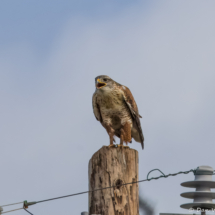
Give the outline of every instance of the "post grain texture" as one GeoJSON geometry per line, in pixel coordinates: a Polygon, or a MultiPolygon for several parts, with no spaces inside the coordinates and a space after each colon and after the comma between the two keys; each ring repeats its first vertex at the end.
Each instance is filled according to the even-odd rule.
{"type": "Polygon", "coordinates": [[[130,184],[122,186],[120,185],[123,184],[138,181],[139,174],[138,171],[138,153],[136,150],[128,148],[110,148],[104,145],[101,149],[94,154],[89,162],[89,190],[93,190],[101,188],[113,186],[118,185],[114,188],[101,190],[89,193],[89,214],[114,215],[139,215],[139,188],[138,183],[130,184]]]}

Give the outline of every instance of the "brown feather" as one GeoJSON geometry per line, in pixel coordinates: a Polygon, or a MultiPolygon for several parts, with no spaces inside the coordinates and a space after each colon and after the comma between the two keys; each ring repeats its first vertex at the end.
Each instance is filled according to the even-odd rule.
{"type": "Polygon", "coordinates": [[[140,138],[141,142],[142,148],[144,148],[144,138],[140,122],[139,117],[142,117],[139,114],[137,105],[131,92],[127,87],[121,85],[120,87],[124,94],[124,100],[128,107],[131,113],[134,123],[136,123],[136,124],[140,138]]]}
{"type": "Polygon", "coordinates": [[[102,123],[103,122],[102,117],[100,110],[99,104],[97,102],[97,97],[95,92],[93,95],[92,104],[93,102],[93,108],[94,114],[97,120],[101,122],[102,123]]]}
{"type": "Polygon", "coordinates": [[[126,122],[123,128],[124,132],[124,138],[123,138],[126,143],[130,142],[131,140],[131,125],[127,122],[126,122]]]}

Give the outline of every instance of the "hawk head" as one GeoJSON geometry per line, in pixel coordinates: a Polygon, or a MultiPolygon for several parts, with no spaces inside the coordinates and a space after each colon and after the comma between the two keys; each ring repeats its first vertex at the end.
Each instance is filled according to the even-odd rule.
{"type": "Polygon", "coordinates": [[[97,90],[107,90],[111,88],[113,88],[113,86],[115,82],[108,76],[104,75],[99,75],[101,76],[97,76],[95,79],[95,85],[97,90]]]}

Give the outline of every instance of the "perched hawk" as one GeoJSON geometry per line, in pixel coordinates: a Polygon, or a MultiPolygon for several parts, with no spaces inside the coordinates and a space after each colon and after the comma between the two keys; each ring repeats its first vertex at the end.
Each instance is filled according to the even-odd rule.
{"type": "Polygon", "coordinates": [[[94,114],[96,118],[103,126],[106,130],[110,138],[110,147],[114,146],[113,141],[115,142],[114,135],[120,138],[120,146],[123,147],[123,142],[127,143],[132,141],[132,137],[136,141],[141,143],[143,149],[144,145],[144,139],[139,118],[143,118],[139,114],[137,106],[132,94],[128,88],[116,82],[109,77],[104,75],[102,75],[95,78],[96,91],[93,95],[93,108],[94,114]]]}

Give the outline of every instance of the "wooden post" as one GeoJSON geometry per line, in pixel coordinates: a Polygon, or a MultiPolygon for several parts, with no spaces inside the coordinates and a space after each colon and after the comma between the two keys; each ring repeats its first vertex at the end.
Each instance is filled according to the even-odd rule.
{"type": "Polygon", "coordinates": [[[109,189],[106,189],[89,193],[89,214],[114,215],[139,215],[139,187],[137,183],[121,186],[123,184],[131,182],[138,181],[138,153],[136,150],[128,148],[111,148],[104,146],[94,154],[89,162],[89,190],[93,190],[97,189],[116,185],[117,187],[109,189]]]}

